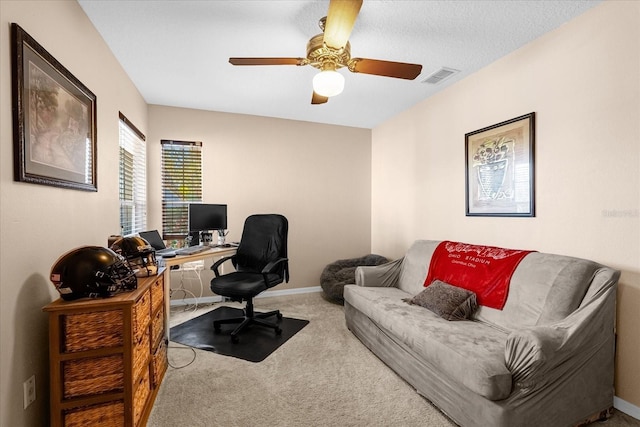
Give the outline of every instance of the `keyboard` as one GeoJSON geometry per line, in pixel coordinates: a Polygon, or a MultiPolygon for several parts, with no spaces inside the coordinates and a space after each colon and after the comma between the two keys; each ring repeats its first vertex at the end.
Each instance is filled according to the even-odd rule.
{"type": "Polygon", "coordinates": [[[175,253],[178,255],[190,255],[199,253],[207,250],[211,248],[210,246],[198,245],[194,246],[193,246],[181,248],[176,250],[175,253]]]}

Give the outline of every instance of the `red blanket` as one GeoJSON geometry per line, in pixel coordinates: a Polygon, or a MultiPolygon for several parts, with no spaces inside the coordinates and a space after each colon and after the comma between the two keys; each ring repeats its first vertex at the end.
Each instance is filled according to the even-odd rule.
{"type": "Polygon", "coordinates": [[[531,251],[506,249],[497,247],[473,245],[459,242],[443,241],[438,245],[432,257],[427,277],[423,286],[428,286],[436,279],[475,292],[477,297],[478,304],[502,310],[506,301],[511,277],[519,262],[531,251]]]}

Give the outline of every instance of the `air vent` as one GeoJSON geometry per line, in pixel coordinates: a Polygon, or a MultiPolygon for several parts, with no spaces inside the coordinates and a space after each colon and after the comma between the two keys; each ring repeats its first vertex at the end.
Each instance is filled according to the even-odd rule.
{"type": "Polygon", "coordinates": [[[459,73],[460,71],[452,68],[442,67],[442,68],[431,74],[424,80],[423,79],[422,83],[437,84],[444,80],[452,75],[459,73]]]}

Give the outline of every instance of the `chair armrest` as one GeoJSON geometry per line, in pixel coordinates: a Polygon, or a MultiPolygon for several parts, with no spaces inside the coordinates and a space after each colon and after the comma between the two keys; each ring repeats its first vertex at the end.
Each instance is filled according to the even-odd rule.
{"type": "Polygon", "coordinates": [[[214,264],[209,269],[213,270],[216,277],[220,277],[219,267],[225,262],[229,260],[232,260],[232,262],[235,266],[234,258],[235,260],[235,255],[230,255],[232,256],[226,256],[221,258],[214,262],[214,264]]]}
{"type": "MultiPolygon", "coordinates": [[[[270,262],[262,269],[261,273],[264,275],[274,272],[278,268],[280,267],[280,264],[285,263],[284,278],[287,283],[289,281],[288,264],[288,258],[280,258],[270,262]]],[[[265,282],[269,283],[268,282],[265,275],[265,282]]]]}
{"type": "Polygon", "coordinates": [[[393,287],[397,283],[404,258],[402,258],[383,264],[375,266],[360,266],[355,269],[355,282],[358,286],[369,287],[393,287]]]}
{"type": "Polygon", "coordinates": [[[611,353],[611,366],[602,366],[603,369],[613,368],[616,284],[618,278],[613,278],[598,290],[588,302],[561,321],[549,325],[524,328],[512,332],[507,339],[505,350],[505,360],[507,368],[512,372],[514,385],[526,394],[545,385],[568,378],[579,373],[588,361],[603,351],[611,353]]]}
{"type": "Polygon", "coordinates": [[[274,271],[276,267],[278,267],[281,263],[286,262],[288,262],[288,258],[280,258],[278,259],[270,262],[265,266],[261,272],[262,273],[270,273],[274,271]]]}

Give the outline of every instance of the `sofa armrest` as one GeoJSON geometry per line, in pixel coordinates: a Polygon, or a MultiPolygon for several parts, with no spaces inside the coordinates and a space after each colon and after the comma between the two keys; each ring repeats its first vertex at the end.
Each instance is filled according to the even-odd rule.
{"type": "Polygon", "coordinates": [[[505,348],[505,360],[507,368],[512,372],[514,385],[522,392],[527,393],[576,374],[594,357],[601,357],[603,351],[611,355],[606,357],[607,363],[601,369],[613,369],[615,314],[615,303],[617,283],[617,277],[615,274],[612,279],[603,284],[588,302],[561,321],[548,325],[525,328],[514,331],[508,336],[505,348]]]}
{"type": "Polygon", "coordinates": [[[372,287],[393,287],[397,282],[399,277],[402,264],[404,257],[384,264],[374,266],[360,266],[355,269],[355,282],[357,286],[372,287]]]}

